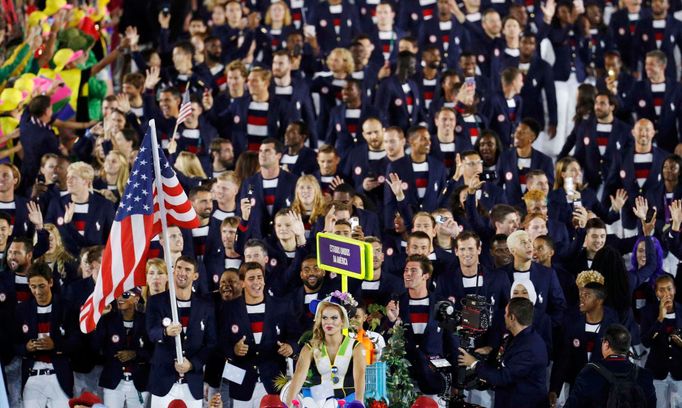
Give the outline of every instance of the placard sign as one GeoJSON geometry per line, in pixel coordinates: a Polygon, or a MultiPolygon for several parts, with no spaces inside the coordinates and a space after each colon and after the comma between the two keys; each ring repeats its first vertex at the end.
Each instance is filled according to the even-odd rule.
{"type": "Polygon", "coordinates": [[[326,233],[318,233],[316,238],[317,240],[317,259],[318,267],[323,270],[339,274],[343,277],[350,277],[355,279],[368,280],[373,279],[373,272],[372,259],[373,249],[371,244],[362,241],[344,237],[336,234],[326,233]]]}

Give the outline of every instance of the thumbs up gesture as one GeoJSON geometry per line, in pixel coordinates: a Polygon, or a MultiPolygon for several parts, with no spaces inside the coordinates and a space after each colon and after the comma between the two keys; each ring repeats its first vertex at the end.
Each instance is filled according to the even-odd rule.
{"type": "Polygon", "coordinates": [[[244,336],[235,344],[234,349],[234,351],[237,356],[241,357],[245,356],[248,352],[249,346],[245,343],[246,339],[246,336],[244,336]]]}
{"type": "Polygon", "coordinates": [[[279,341],[277,341],[277,345],[279,346],[278,350],[278,354],[279,354],[284,357],[288,357],[292,355],[293,353],[293,348],[287,343],[283,343],[279,341]]]}

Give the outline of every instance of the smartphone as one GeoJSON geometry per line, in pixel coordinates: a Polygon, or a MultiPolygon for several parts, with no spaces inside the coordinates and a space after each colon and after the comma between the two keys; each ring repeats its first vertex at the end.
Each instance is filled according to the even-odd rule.
{"type": "Polygon", "coordinates": [[[656,210],[652,207],[650,208],[649,208],[646,214],[645,221],[646,223],[650,223],[652,221],[655,211],[656,210]]]}
{"type": "Polygon", "coordinates": [[[358,217],[351,217],[349,220],[349,222],[351,226],[352,229],[355,229],[358,225],[359,227],[359,221],[358,217]]]}
{"type": "Polygon", "coordinates": [[[443,224],[446,220],[446,218],[442,215],[437,215],[435,218],[436,223],[439,224],[443,224]]]}
{"type": "Polygon", "coordinates": [[[248,198],[249,197],[253,197],[254,193],[254,190],[253,185],[249,185],[247,193],[248,198]]]}
{"type": "Polygon", "coordinates": [[[486,170],[481,173],[480,178],[481,181],[485,181],[488,182],[493,181],[497,178],[494,170],[486,170]]]}
{"type": "Polygon", "coordinates": [[[465,85],[472,86],[474,86],[476,83],[475,77],[466,77],[465,80],[465,85]]]}

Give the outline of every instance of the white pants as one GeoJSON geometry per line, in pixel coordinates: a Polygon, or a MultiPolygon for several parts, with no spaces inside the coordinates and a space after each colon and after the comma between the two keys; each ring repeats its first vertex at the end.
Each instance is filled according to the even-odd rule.
{"type": "Polygon", "coordinates": [[[469,403],[479,405],[485,407],[492,407],[494,404],[494,395],[492,390],[477,390],[468,390],[466,393],[465,401],[469,403]]]}
{"type": "Polygon", "coordinates": [[[261,399],[268,394],[264,386],[261,382],[257,382],[254,389],[251,399],[248,401],[243,401],[232,398],[232,404],[233,408],[259,408],[261,399]]]}
{"type": "Polygon", "coordinates": [[[682,406],[682,397],[680,394],[680,385],[673,379],[669,373],[668,376],[663,380],[654,380],[654,384],[657,400],[657,408],[676,408],[682,406]]]}
{"type": "Polygon", "coordinates": [[[103,401],[107,408],[141,408],[145,406],[149,396],[149,392],[140,392],[136,389],[132,380],[129,381],[121,380],[116,388],[117,389],[111,389],[103,388],[103,401]]]}
{"type": "Polygon", "coordinates": [[[573,127],[573,117],[575,114],[578,83],[573,73],[567,81],[555,81],[557,105],[557,126],[556,135],[551,141],[545,132],[541,133],[533,144],[533,147],[554,159],[556,159],[573,127]]]}
{"type": "Polygon", "coordinates": [[[69,398],[62,389],[57,379],[56,373],[49,375],[41,375],[29,377],[25,385],[23,393],[23,408],[60,408],[67,407],[69,398]]]}
{"type": "Polygon", "coordinates": [[[151,408],[167,408],[170,403],[176,399],[183,401],[188,408],[202,408],[202,399],[195,399],[191,393],[188,384],[179,384],[175,383],[167,395],[163,396],[159,396],[152,394],[151,399],[151,408]]]}

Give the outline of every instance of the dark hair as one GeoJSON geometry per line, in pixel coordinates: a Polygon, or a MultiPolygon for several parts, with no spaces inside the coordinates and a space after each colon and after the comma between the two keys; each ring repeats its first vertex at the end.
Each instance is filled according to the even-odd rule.
{"type": "Polygon", "coordinates": [[[539,122],[535,119],[530,117],[527,117],[522,119],[520,123],[526,125],[535,135],[536,140],[538,136],[542,130],[542,127],[539,122]]]}
{"type": "Polygon", "coordinates": [[[603,220],[602,220],[598,218],[591,218],[586,222],[585,231],[587,231],[590,229],[602,229],[606,230],[606,225],[603,220]]]}
{"type": "Polygon", "coordinates": [[[244,280],[245,278],[246,272],[250,270],[258,270],[265,275],[264,269],[262,265],[256,262],[246,262],[240,267],[239,272],[239,276],[240,280],[244,280]]]}
{"type": "Polygon", "coordinates": [[[409,233],[407,238],[407,242],[414,238],[415,239],[426,239],[430,241],[431,241],[431,237],[429,235],[422,231],[414,231],[410,233],[409,233]]]}
{"type": "Polygon", "coordinates": [[[610,246],[603,246],[595,255],[591,268],[601,273],[604,277],[607,298],[606,305],[614,308],[622,318],[629,312],[631,303],[631,295],[628,278],[629,274],[626,268],[621,255],[619,251],[610,246]]]}
{"type": "Polygon", "coordinates": [[[463,160],[467,157],[475,155],[479,157],[480,159],[480,154],[478,151],[472,150],[466,150],[460,154],[461,159],[463,160]]]}
{"type": "Polygon", "coordinates": [[[490,218],[491,222],[502,222],[504,218],[509,214],[514,213],[518,213],[518,210],[514,207],[507,204],[497,204],[490,210],[490,218]]]}
{"type": "Polygon", "coordinates": [[[664,283],[670,281],[675,287],[675,283],[674,278],[671,274],[667,273],[664,273],[656,278],[654,285],[654,289],[657,289],[659,284],[664,284],[664,283]]]}
{"type": "Polygon", "coordinates": [[[22,244],[26,253],[32,252],[34,247],[33,243],[33,239],[25,236],[20,236],[13,238],[11,243],[22,244]]]}
{"type": "Polygon", "coordinates": [[[618,107],[618,103],[617,99],[610,91],[606,90],[601,90],[595,94],[595,101],[598,96],[603,96],[608,98],[608,104],[617,108],[618,107]]]}
{"type": "Polygon", "coordinates": [[[293,125],[298,127],[298,131],[303,137],[304,135],[304,140],[309,139],[310,135],[310,131],[308,125],[302,120],[295,120],[291,122],[290,121],[289,126],[293,125]]]}
{"type": "Polygon", "coordinates": [[[197,273],[199,272],[198,265],[197,261],[193,258],[187,256],[181,255],[180,258],[179,256],[175,262],[176,266],[178,262],[182,261],[191,264],[193,267],[194,272],[197,273]]]}
{"type": "Polygon", "coordinates": [[[573,118],[574,123],[578,123],[583,120],[583,117],[592,114],[594,110],[594,103],[596,95],[596,89],[593,85],[587,84],[582,84],[578,86],[577,101],[575,110],[575,114],[573,118]]]}
{"type": "Polygon", "coordinates": [[[411,255],[406,258],[405,266],[409,262],[418,262],[423,274],[432,275],[433,267],[428,257],[422,255],[416,254],[411,255]]]}
{"type": "Polygon", "coordinates": [[[182,95],[180,91],[177,87],[171,86],[169,87],[163,88],[160,93],[168,93],[172,94],[173,97],[179,101],[182,99],[182,95]]]}
{"type": "Polygon", "coordinates": [[[465,241],[470,239],[474,239],[477,247],[480,247],[480,237],[475,232],[466,230],[458,234],[458,235],[455,239],[455,247],[457,247],[460,241],[465,241]]]}
{"type": "Polygon", "coordinates": [[[534,312],[534,307],[532,302],[526,298],[516,297],[509,300],[508,307],[508,311],[509,315],[513,315],[520,325],[525,326],[529,326],[532,324],[534,312]]]}
{"type": "Polygon", "coordinates": [[[258,153],[253,151],[245,151],[239,155],[236,161],[235,168],[235,174],[239,180],[240,184],[250,177],[256,174],[258,170],[259,166],[258,157],[258,153]]]}
{"type": "Polygon", "coordinates": [[[200,185],[191,188],[188,194],[188,197],[190,201],[194,200],[199,193],[211,193],[211,188],[206,185],[200,185]]]}
{"type": "Polygon", "coordinates": [[[190,41],[186,40],[182,40],[175,43],[173,48],[178,48],[180,49],[191,56],[194,55],[195,51],[195,47],[194,46],[190,41]]]}
{"type": "Polygon", "coordinates": [[[4,220],[9,224],[7,225],[12,226],[12,223],[11,216],[7,213],[3,211],[0,211],[0,220],[4,220]]]}
{"type": "Polygon", "coordinates": [[[501,73],[500,74],[501,80],[503,84],[508,85],[512,84],[513,82],[521,72],[518,68],[514,67],[508,67],[504,69],[503,69],[501,73]]]}
{"type": "Polygon", "coordinates": [[[278,139],[273,137],[266,137],[261,144],[262,145],[269,144],[273,144],[276,152],[280,154],[284,153],[284,146],[282,142],[278,139]]]}
{"type": "Polygon", "coordinates": [[[245,244],[244,249],[249,248],[257,247],[261,249],[266,255],[268,254],[267,247],[263,241],[259,239],[255,238],[250,238],[245,244]]]}
{"type": "Polygon", "coordinates": [[[334,190],[334,193],[338,192],[343,193],[348,193],[351,197],[351,198],[355,196],[356,194],[356,190],[349,184],[344,182],[336,187],[334,190]]]}
{"type": "Polygon", "coordinates": [[[218,153],[220,150],[222,145],[225,144],[233,144],[230,140],[218,137],[216,137],[211,141],[210,148],[210,152],[213,153],[218,153]]]}
{"type": "Polygon", "coordinates": [[[32,264],[28,267],[27,274],[27,279],[29,280],[34,277],[41,277],[50,282],[52,281],[53,277],[52,269],[50,267],[47,263],[38,261],[32,264]]]}
{"type": "Polygon", "coordinates": [[[495,158],[495,162],[497,162],[499,158],[503,149],[503,145],[499,136],[494,130],[490,129],[482,129],[479,136],[474,144],[474,149],[480,154],[480,145],[482,138],[487,137],[492,137],[495,141],[496,147],[495,158]]]}
{"type": "Polygon", "coordinates": [[[491,240],[491,243],[497,242],[501,242],[505,244],[506,244],[507,238],[508,236],[505,234],[495,234],[491,240]]]}
{"type": "Polygon", "coordinates": [[[620,324],[613,323],[607,327],[603,337],[603,341],[608,342],[610,348],[614,351],[619,354],[626,354],[630,348],[631,342],[631,336],[629,332],[626,327],[620,324]]]}
{"type": "Polygon", "coordinates": [[[45,95],[37,95],[29,102],[28,107],[29,113],[34,117],[39,117],[46,113],[46,112],[51,105],[51,100],[49,96],[45,95]]]}
{"type": "Polygon", "coordinates": [[[417,135],[417,133],[421,131],[426,131],[428,134],[428,128],[422,125],[417,125],[410,127],[407,131],[407,137],[408,141],[412,138],[417,135]]]}
{"type": "Polygon", "coordinates": [[[555,245],[553,240],[552,239],[552,238],[547,235],[541,235],[537,237],[536,236],[536,240],[541,240],[549,247],[553,250],[555,249],[555,245]]]}
{"type": "Polygon", "coordinates": [[[87,250],[87,254],[85,260],[88,264],[95,262],[101,262],[101,261],[105,247],[102,245],[97,245],[95,246],[89,247],[87,250]]]}
{"type": "Polygon", "coordinates": [[[606,299],[606,290],[604,285],[597,282],[588,282],[584,287],[585,289],[589,289],[590,290],[594,293],[597,298],[603,301],[606,299]]]}

